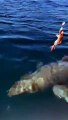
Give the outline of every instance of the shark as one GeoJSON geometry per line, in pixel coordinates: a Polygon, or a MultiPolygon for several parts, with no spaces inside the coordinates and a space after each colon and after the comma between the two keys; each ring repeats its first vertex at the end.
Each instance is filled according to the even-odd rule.
{"type": "Polygon", "coordinates": [[[47,88],[51,87],[52,85],[52,88],[54,95],[58,97],[58,98],[62,98],[63,99],[67,102],[68,102],[68,56],[64,56],[62,59],[57,61],[58,62],[54,62],[47,64],[46,64],[40,67],[40,69],[35,70],[33,73],[26,75],[20,78],[20,80],[16,81],[9,89],[7,95],[10,97],[17,95],[23,94],[25,93],[29,94],[27,93],[33,93],[44,90],[47,88]]]}

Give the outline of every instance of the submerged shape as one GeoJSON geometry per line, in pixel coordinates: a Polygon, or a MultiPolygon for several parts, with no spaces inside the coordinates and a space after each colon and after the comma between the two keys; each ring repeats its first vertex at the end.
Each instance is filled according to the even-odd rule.
{"type": "Polygon", "coordinates": [[[24,93],[32,93],[36,92],[40,90],[42,90],[46,88],[54,85],[59,84],[62,82],[63,84],[67,84],[68,78],[68,63],[67,58],[66,56],[66,61],[64,60],[58,61],[55,63],[51,63],[47,65],[42,66],[39,70],[37,70],[30,75],[27,75],[27,79],[26,77],[22,77],[20,81],[18,81],[10,88],[8,92],[8,96],[12,96],[17,95],[24,93]]]}

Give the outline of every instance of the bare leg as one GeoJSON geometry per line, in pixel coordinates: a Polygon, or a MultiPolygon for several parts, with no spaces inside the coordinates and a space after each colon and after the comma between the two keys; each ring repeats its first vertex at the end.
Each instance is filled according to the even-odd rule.
{"type": "Polygon", "coordinates": [[[55,50],[55,45],[52,45],[51,47],[51,51],[55,50]]]}

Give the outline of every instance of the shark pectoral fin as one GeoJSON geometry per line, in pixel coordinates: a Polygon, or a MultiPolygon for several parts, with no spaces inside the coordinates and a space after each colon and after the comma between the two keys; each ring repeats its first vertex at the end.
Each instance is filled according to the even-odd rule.
{"type": "Polygon", "coordinates": [[[63,85],[55,85],[53,88],[53,92],[58,98],[62,98],[63,99],[67,102],[68,102],[68,90],[67,86],[63,85]]]}
{"type": "Polygon", "coordinates": [[[65,97],[65,100],[68,104],[68,97],[65,97]]]}
{"type": "Polygon", "coordinates": [[[56,85],[54,86],[53,87],[53,91],[54,95],[61,99],[62,98],[64,98],[64,90],[63,85],[56,85]]]}

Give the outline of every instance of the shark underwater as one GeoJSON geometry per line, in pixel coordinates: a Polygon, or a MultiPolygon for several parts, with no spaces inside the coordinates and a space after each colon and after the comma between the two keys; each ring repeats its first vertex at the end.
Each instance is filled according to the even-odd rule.
{"type": "Polygon", "coordinates": [[[10,97],[21,94],[26,93],[33,93],[44,90],[45,89],[50,87],[51,85],[52,87],[52,88],[54,95],[55,95],[59,98],[63,98],[67,103],[68,101],[68,56],[64,56],[61,60],[58,61],[53,63],[49,63],[48,65],[44,65],[40,67],[41,68],[32,73],[27,75],[28,76],[23,76],[20,80],[15,82],[10,88],[8,91],[8,96],[10,97]]]}

